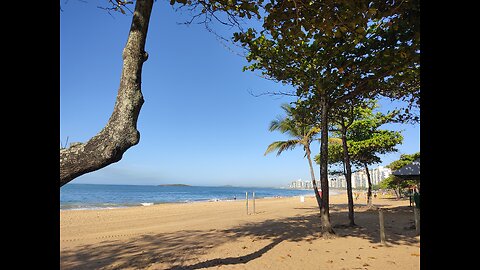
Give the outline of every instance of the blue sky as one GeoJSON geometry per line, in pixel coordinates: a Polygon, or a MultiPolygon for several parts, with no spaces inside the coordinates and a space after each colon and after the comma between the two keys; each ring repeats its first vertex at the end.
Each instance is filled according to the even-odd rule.
{"type": "MultiPolygon", "coordinates": [[[[272,141],[288,139],[284,134],[268,131],[269,122],[282,113],[280,105],[294,99],[287,97],[252,96],[249,91],[256,93],[278,90],[288,90],[289,87],[263,79],[250,72],[242,72],[242,67],[247,63],[244,59],[228,50],[218,39],[201,25],[181,25],[189,16],[174,11],[167,1],[155,1],[150,22],[146,46],[149,58],[143,66],[142,89],[145,101],[141,110],[137,127],[141,135],[139,144],[129,149],[120,161],[97,171],[76,178],[70,183],[129,184],[150,184],[181,183],[197,185],[274,186],[283,186],[296,179],[310,180],[308,164],[301,148],[286,152],[278,157],[274,154],[263,156],[265,149],[272,141]]],[[[74,142],[85,142],[103,128],[111,114],[118,89],[122,63],[122,51],[126,41],[131,21],[131,15],[113,14],[113,18],[107,12],[95,7],[107,1],[69,1],[61,7],[60,21],[60,139],[63,144],[74,142]]],[[[388,127],[397,130],[403,130],[404,144],[398,147],[399,152],[384,156],[382,166],[399,158],[400,154],[410,154],[420,151],[420,126],[395,124],[388,127]]],[[[227,35],[232,30],[218,25],[216,29],[221,34],[227,35]]],[[[315,142],[312,146],[313,155],[319,153],[319,145],[315,142]]],[[[382,102],[384,110],[391,107],[390,101],[382,102]]],[[[315,171],[317,179],[319,170],[317,165],[315,171]]]]}

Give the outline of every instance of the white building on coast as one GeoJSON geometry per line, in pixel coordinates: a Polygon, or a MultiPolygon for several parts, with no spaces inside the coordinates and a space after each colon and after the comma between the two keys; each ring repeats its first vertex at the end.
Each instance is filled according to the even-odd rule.
{"type": "Polygon", "coordinates": [[[305,181],[298,179],[299,180],[292,181],[291,184],[288,185],[289,188],[294,189],[312,189],[313,187],[312,181],[311,180],[305,181]]]}
{"type": "MultiPolygon", "coordinates": [[[[369,169],[370,176],[372,185],[376,185],[386,178],[392,173],[391,169],[381,166],[377,166],[379,167],[373,169],[369,169]]],[[[367,175],[365,169],[363,169],[352,173],[352,189],[361,189],[368,188],[368,182],[367,175]]],[[[328,178],[329,187],[332,188],[344,189],[347,187],[346,183],[346,179],[344,175],[329,175],[328,178]]],[[[312,189],[313,187],[311,180],[304,181],[304,180],[299,179],[291,182],[288,186],[288,188],[295,189],[312,189]]],[[[320,184],[317,180],[317,187],[320,188],[320,184]]]]}
{"type": "MultiPolygon", "coordinates": [[[[386,178],[392,173],[391,169],[387,168],[383,166],[379,166],[373,169],[369,169],[370,176],[372,185],[376,185],[386,178]]],[[[352,173],[352,188],[355,189],[368,188],[368,182],[367,175],[365,169],[363,169],[352,173]]],[[[329,176],[329,187],[336,188],[346,188],[346,180],[343,174],[340,176],[329,176]]]]}

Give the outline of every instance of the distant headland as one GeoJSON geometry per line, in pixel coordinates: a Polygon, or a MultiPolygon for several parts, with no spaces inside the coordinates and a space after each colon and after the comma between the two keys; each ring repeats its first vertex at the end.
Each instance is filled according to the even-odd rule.
{"type": "Polygon", "coordinates": [[[157,186],[189,186],[191,185],[183,184],[161,184],[159,185],[157,186]]]}

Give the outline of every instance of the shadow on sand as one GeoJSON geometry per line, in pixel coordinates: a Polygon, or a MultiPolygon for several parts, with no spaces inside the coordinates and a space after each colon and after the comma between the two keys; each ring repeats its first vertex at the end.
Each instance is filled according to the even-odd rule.
{"type": "MultiPolygon", "coordinates": [[[[97,269],[101,268],[116,269],[128,268],[143,269],[154,263],[160,263],[168,269],[197,269],[225,265],[243,264],[260,257],[283,241],[311,241],[320,237],[320,221],[317,208],[312,207],[311,212],[307,211],[306,215],[246,224],[228,229],[203,231],[199,230],[190,230],[140,236],[126,241],[117,240],[105,241],[97,245],[86,245],[80,246],[74,250],[62,251],[60,255],[62,269],[97,269]],[[251,253],[242,256],[221,258],[191,263],[197,257],[208,252],[213,248],[242,237],[269,240],[269,244],[251,253]]],[[[354,213],[357,226],[353,227],[346,226],[348,222],[348,212],[344,209],[340,211],[344,205],[338,205],[332,208],[331,220],[336,232],[336,237],[358,237],[366,239],[372,243],[380,243],[378,217],[378,211],[363,211],[354,213]]],[[[387,241],[390,245],[413,245],[418,243],[414,229],[408,228],[413,223],[413,209],[407,206],[401,207],[384,209],[385,225],[387,241]]]]}

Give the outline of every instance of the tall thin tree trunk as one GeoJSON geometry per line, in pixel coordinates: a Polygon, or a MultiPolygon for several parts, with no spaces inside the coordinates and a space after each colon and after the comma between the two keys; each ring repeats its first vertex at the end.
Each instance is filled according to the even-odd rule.
{"type": "Polygon", "coordinates": [[[141,79],[143,63],[147,60],[148,54],[144,51],[149,22],[154,0],[138,0],[135,5],[135,9],[129,34],[126,45],[123,51],[123,65],[119,88],[113,112],[107,124],[100,132],[85,143],[77,143],[73,144],[68,148],[60,150],[60,178],[59,183],[61,187],[79,176],[105,167],[120,160],[125,152],[132,146],[137,144],[140,138],[140,134],[137,129],[137,121],[140,110],[144,102],[141,90],[141,79]]]}
{"type": "Polygon", "coordinates": [[[347,192],[348,204],[349,214],[348,212],[349,224],[351,226],[356,226],[354,219],[354,203],[352,189],[352,175],[350,159],[347,143],[346,130],[345,124],[342,121],[341,125],[343,153],[344,159],[345,171],[346,169],[345,175],[347,187],[347,192]]]}
{"type": "Polygon", "coordinates": [[[307,158],[309,163],[311,176],[313,189],[316,197],[317,203],[319,207],[320,213],[321,214],[322,203],[321,198],[319,194],[318,189],[315,178],[313,164],[312,164],[310,147],[306,146],[306,152],[307,158]]]}
{"type": "Polygon", "coordinates": [[[335,234],[330,221],[329,208],[329,198],[328,173],[328,112],[328,105],[325,94],[323,94],[320,101],[321,109],[321,136],[320,159],[320,178],[322,193],[321,215],[322,227],[322,234],[327,237],[331,234],[335,234]]]}
{"type": "Polygon", "coordinates": [[[367,199],[367,209],[369,209],[373,208],[372,199],[372,187],[370,175],[368,167],[366,163],[364,165],[366,172],[368,184],[367,199]]]}

